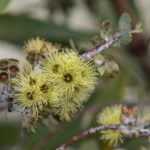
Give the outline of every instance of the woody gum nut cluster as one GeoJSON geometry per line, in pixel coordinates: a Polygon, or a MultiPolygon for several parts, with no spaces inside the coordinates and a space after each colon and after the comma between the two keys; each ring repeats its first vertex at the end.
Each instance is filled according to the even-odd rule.
{"type": "Polygon", "coordinates": [[[18,72],[20,71],[19,66],[19,61],[17,59],[13,59],[12,58],[8,59],[1,59],[0,62],[0,83],[8,83],[10,79],[11,78],[15,77],[18,72]]]}

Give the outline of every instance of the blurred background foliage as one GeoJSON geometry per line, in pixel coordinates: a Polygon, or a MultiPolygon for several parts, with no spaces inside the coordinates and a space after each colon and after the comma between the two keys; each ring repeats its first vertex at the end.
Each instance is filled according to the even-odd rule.
{"type": "MultiPolygon", "coordinates": [[[[110,19],[116,27],[118,18],[123,12],[128,12],[133,20],[133,28],[137,22],[142,22],[145,30],[143,34],[134,36],[133,40],[129,46],[105,51],[106,54],[113,55],[113,57],[118,63],[120,67],[120,73],[114,78],[103,78],[99,79],[96,90],[85,105],[85,108],[80,112],[75,115],[70,123],[59,123],[50,117],[48,120],[44,120],[42,125],[39,125],[36,130],[37,132],[25,137],[21,138],[20,134],[21,122],[20,117],[15,113],[0,112],[0,150],[54,150],[58,146],[79,132],[93,126],[97,126],[96,119],[97,113],[103,109],[103,107],[116,103],[124,102],[137,104],[142,109],[148,109],[148,105],[150,104],[149,96],[150,70],[149,39],[150,31],[148,27],[149,25],[147,13],[150,5],[149,0],[99,0],[34,0],[32,1],[28,0],[24,1],[16,0],[0,0],[0,58],[5,57],[13,57],[19,53],[19,58],[21,62],[25,56],[22,50],[22,46],[27,39],[38,36],[55,43],[59,43],[63,46],[71,47],[73,42],[74,46],[81,51],[86,51],[86,49],[92,46],[90,39],[95,35],[99,33],[100,23],[106,19],[110,19]]],[[[107,150],[111,149],[102,143],[99,138],[99,134],[98,134],[85,138],[71,147],[70,150],[107,150]]],[[[143,147],[150,149],[150,145],[145,139],[134,139],[126,142],[123,145],[126,150],[139,150],[143,147]]]]}

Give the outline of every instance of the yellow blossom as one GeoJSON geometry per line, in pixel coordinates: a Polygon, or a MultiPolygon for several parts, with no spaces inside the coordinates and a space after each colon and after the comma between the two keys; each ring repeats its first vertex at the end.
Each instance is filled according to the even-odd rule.
{"type": "Polygon", "coordinates": [[[68,51],[66,52],[56,53],[53,55],[47,57],[44,61],[42,65],[44,70],[46,71],[50,80],[52,79],[55,84],[56,88],[60,90],[62,94],[61,106],[59,110],[60,119],[65,120],[63,119],[68,120],[70,119],[64,119],[69,117],[72,113],[76,112],[78,108],[81,108],[83,102],[86,101],[89,96],[90,93],[94,90],[96,81],[96,75],[95,66],[90,63],[92,62],[86,61],[82,61],[76,53],[72,51],[68,51]]]}
{"type": "Polygon", "coordinates": [[[36,54],[42,54],[47,53],[51,54],[58,51],[58,47],[54,45],[51,43],[44,41],[46,40],[40,39],[38,36],[37,38],[33,38],[29,40],[25,43],[24,50],[29,54],[35,53],[36,54]]]}
{"type": "MultiPolygon", "coordinates": [[[[98,114],[98,117],[97,122],[102,125],[109,125],[120,124],[121,107],[121,106],[122,105],[116,105],[109,107],[105,108],[102,112],[98,114]]],[[[120,141],[122,141],[122,135],[120,131],[116,131],[109,130],[105,131],[102,131],[101,134],[101,139],[108,142],[110,143],[108,144],[115,145],[120,141]]]]}
{"type": "Polygon", "coordinates": [[[44,106],[48,105],[55,106],[59,105],[59,99],[58,101],[59,92],[58,90],[56,91],[53,85],[50,81],[50,80],[48,81],[46,77],[46,74],[40,71],[33,71],[32,72],[31,67],[27,66],[24,72],[19,74],[13,81],[15,86],[15,90],[18,92],[15,95],[15,102],[22,112],[23,111],[26,109],[30,109],[33,116],[38,115],[39,111],[41,111],[42,110],[44,106]]]}

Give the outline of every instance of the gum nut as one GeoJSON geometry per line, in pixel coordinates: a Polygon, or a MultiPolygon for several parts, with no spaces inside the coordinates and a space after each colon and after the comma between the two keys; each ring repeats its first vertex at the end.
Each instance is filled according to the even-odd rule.
{"type": "Polygon", "coordinates": [[[1,72],[0,75],[0,82],[3,83],[8,81],[9,80],[9,76],[7,72],[1,72]]]}

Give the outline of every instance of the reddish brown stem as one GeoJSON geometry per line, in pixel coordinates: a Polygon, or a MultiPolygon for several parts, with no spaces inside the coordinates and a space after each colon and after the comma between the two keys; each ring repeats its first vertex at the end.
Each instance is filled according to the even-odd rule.
{"type": "Polygon", "coordinates": [[[98,132],[109,130],[117,130],[121,132],[124,137],[129,137],[127,138],[135,137],[135,135],[137,135],[136,138],[138,137],[142,137],[146,138],[150,136],[150,129],[144,127],[146,126],[144,125],[141,126],[141,124],[137,125],[131,129],[128,125],[119,124],[121,125],[104,125],[92,128],[89,129],[82,132],[75,136],[71,139],[66,142],[56,149],[57,150],[65,150],[71,145],[78,141],[82,138],[86,136],[88,136],[92,134],[94,134],[98,132]]]}
{"type": "Polygon", "coordinates": [[[64,150],[70,146],[71,145],[78,141],[82,138],[89,135],[94,134],[101,131],[106,130],[110,130],[108,129],[115,130],[120,130],[121,131],[123,126],[121,125],[103,125],[105,126],[100,126],[92,128],[89,129],[82,132],[75,136],[70,140],[69,140],[62,145],[58,148],[55,150],[64,150]]]}

